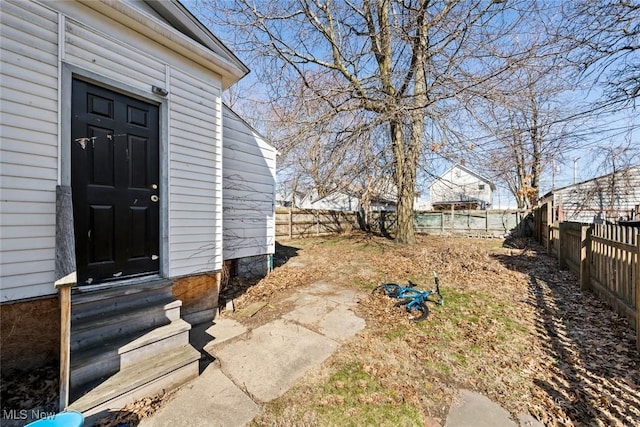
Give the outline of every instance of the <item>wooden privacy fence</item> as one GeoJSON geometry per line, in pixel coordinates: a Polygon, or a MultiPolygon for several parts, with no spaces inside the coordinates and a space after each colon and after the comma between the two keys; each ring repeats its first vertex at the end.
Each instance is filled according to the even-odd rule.
{"type": "Polygon", "coordinates": [[[545,225],[546,228],[535,230],[539,243],[546,242],[547,252],[557,256],[561,267],[567,268],[577,275],[582,289],[590,289],[611,307],[620,315],[626,317],[636,332],[636,344],[639,351],[640,349],[640,228],[626,226],[603,224],[587,224],[567,222],[545,225]]]}
{"type": "MultiPolygon", "coordinates": [[[[480,236],[502,236],[516,231],[526,215],[524,211],[511,210],[501,211],[470,211],[425,211],[415,212],[414,219],[414,226],[417,233],[440,234],[448,235],[453,234],[480,236]]],[[[357,212],[314,210],[288,209],[277,208],[276,213],[276,237],[285,237],[292,238],[308,236],[337,234],[360,228],[362,219],[357,212]]],[[[395,232],[396,216],[394,211],[385,212],[375,211],[370,213],[369,220],[369,225],[375,232],[395,232]]]]}
{"type": "Polygon", "coordinates": [[[640,349],[640,239],[638,239],[638,228],[598,224],[591,228],[587,243],[588,257],[587,273],[589,278],[589,286],[622,315],[628,318],[636,327],[638,342],[638,349],[640,349]]]}
{"type": "Polygon", "coordinates": [[[535,231],[534,236],[538,242],[547,248],[547,252],[550,252],[549,247],[550,243],[549,238],[550,233],[548,231],[553,222],[553,212],[551,202],[547,202],[536,209],[534,215],[534,227],[535,231]]]}
{"type": "Polygon", "coordinates": [[[356,212],[313,210],[285,209],[276,209],[276,215],[275,230],[276,238],[281,237],[295,238],[297,237],[314,236],[338,234],[350,231],[358,227],[358,220],[356,212]]]}
{"type": "Polygon", "coordinates": [[[416,212],[414,221],[416,232],[421,233],[449,235],[450,234],[478,236],[504,236],[510,233],[517,231],[527,213],[525,211],[513,210],[506,210],[502,211],[494,210],[488,211],[466,210],[464,211],[428,211],[416,212]]]}
{"type": "Polygon", "coordinates": [[[586,239],[588,227],[578,223],[560,223],[558,228],[559,244],[558,258],[561,268],[567,268],[579,276],[581,288],[588,288],[587,259],[587,246],[588,244],[586,239]]]}

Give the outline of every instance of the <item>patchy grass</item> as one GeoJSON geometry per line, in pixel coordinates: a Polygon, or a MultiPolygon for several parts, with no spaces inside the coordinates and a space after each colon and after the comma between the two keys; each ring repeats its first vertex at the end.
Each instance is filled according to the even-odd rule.
{"type": "Polygon", "coordinates": [[[406,404],[402,404],[400,396],[392,390],[386,389],[357,362],[351,362],[337,368],[324,384],[320,393],[323,397],[318,401],[314,408],[318,414],[318,418],[324,420],[329,424],[354,425],[375,424],[392,426],[401,425],[414,425],[421,421],[420,413],[414,408],[406,404]],[[348,411],[350,420],[345,424],[345,407],[348,411]]]}
{"type": "MultiPolygon", "coordinates": [[[[364,293],[357,311],[366,321],[366,329],[339,347],[333,355],[280,398],[266,404],[253,425],[284,426],[310,426],[323,425],[442,426],[456,389],[463,387],[484,393],[515,415],[527,411],[548,426],[640,426],[640,356],[635,347],[635,336],[628,323],[599,301],[591,292],[582,292],[573,275],[559,270],[556,261],[536,251],[536,244],[524,241],[506,248],[498,240],[421,237],[415,246],[396,245],[390,240],[357,234],[347,236],[278,242],[275,271],[257,284],[234,280],[221,294],[222,298],[232,298],[239,310],[257,300],[270,303],[249,320],[254,326],[277,318],[292,307],[284,301],[293,289],[326,280],[364,293]],[[372,297],[371,290],[380,283],[414,281],[424,289],[433,288],[433,270],[439,273],[445,306],[430,305],[431,313],[426,321],[415,324],[388,297],[372,297]]],[[[55,370],[47,370],[38,375],[18,376],[2,382],[2,402],[27,399],[21,393],[28,390],[30,407],[56,401],[55,370]],[[40,397],[33,391],[46,384],[40,397]]],[[[125,420],[133,426],[168,400],[166,396],[134,402],[116,417],[105,421],[104,426],[125,420]]]]}
{"type": "MultiPolygon", "coordinates": [[[[282,397],[266,405],[261,416],[254,420],[255,425],[443,425],[452,398],[459,387],[473,389],[494,399],[513,414],[529,412],[548,425],[638,425],[640,420],[640,361],[629,326],[591,295],[582,295],[572,275],[559,271],[555,261],[534,251],[535,245],[526,242],[518,248],[504,248],[498,240],[422,237],[416,246],[397,245],[388,240],[355,234],[351,236],[288,241],[285,245],[296,248],[296,262],[305,268],[280,267],[270,276],[248,290],[237,302],[241,306],[261,297],[276,301],[292,287],[305,286],[318,280],[329,281],[362,291],[367,296],[360,301],[358,312],[368,323],[365,330],[342,346],[320,367],[282,397]],[[431,313],[426,321],[415,324],[408,321],[405,313],[388,298],[370,296],[371,290],[380,283],[389,282],[404,284],[410,279],[425,289],[433,288],[433,270],[439,273],[445,306],[430,305],[431,313]],[[601,332],[592,334],[590,328],[601,332]]],[[[275,314],[264,312],[264,322],[275,314]]]]}

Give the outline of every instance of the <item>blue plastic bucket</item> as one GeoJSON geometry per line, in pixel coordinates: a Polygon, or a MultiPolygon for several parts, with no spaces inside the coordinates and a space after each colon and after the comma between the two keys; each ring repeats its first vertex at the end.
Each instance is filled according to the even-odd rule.
{"type": "Polygon", "coordinates": [[[84,422],[83,415],[79,412],[71,411],[59,413],[50,418],[44,418],[33,422],[28,424],[24,427],[82,427],[84,422]]]}

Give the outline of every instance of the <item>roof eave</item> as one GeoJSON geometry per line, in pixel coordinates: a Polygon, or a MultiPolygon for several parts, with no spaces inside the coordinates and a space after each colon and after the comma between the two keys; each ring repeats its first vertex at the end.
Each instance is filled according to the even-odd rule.
{"type": "Polygon", "coordinates": [[[561,187],[553,189],[538,199],[540,200],[550,196],[559,191],[562,191],[572,187],[577,187],[584,184],[601,179],[617,174],[625,173],[628,171],[632,171],[638,169],[640,172],[640,165],[636,165],[623,168],[618,170],[610,173],[592,178],[579,182],[571,184],[561,187]]]}
{"type": "MultiPolygon", "coordinates": [[[[216,35],[211,32],[207,26],[203,23],[187,8],[178,0],[171,0],[168,2],[158,0],[150,2],[165,6],[171,5],[175,10],[168,10],[171,15],[181,20],[184,25],[191,28],[195,33],[196,37],[206,46],[212,49],[215,52],[218,48],[221,55],[228,57],[228,60],[235,63],[238,68],[245,71],[241,78],[248,74],[250,70],[216,35]]],[[[149,0],[143,0],[145,1],[149,3],[149,0]]]]}
{"type": "Polygon", "coordinates": [[[233,115],[239,120],[243,123],[258,137],[266,144],[273,148],[276,152],[277,155],[280,155],[279,151],[276,148],[274,144],[258,131],[242,117],[229,106],[223,102],[223,108],[233,115]]]}
{"type": "MultiPolygon", "coordinates": [[[[116,0],[78,0],[83,4],[105,15],[110,16],[141,34],[220,75],[223,90],[234,84],[248,73],[249,69],[238,59],[218,40],[210,32],[209,43],[199,43],[166,23],[160,21],[155,17],[124,2],[116,0]],[[220,50],[216,52],[213,47],[216,43],[220,50]]],[[[185,14],[184,7],[173,0],[169,2],[156,2],[162,4],[164,12],[157,12],[171,14],[165,17],[170,23],[172,18],[184,22],[190,20],[194,33],[204,34],[202,30],[203,25],[193,17],[185,14]]]]}

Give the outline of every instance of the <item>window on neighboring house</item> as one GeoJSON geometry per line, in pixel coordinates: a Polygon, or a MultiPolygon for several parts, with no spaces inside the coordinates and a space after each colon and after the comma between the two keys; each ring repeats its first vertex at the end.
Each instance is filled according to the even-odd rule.
{"type": "Polygon", "coordinates": [[[479,190],[483,190],[485,189],[485,185],[483,184],[479,184],[479,190]]]}

